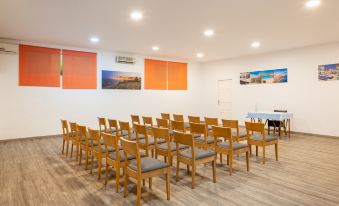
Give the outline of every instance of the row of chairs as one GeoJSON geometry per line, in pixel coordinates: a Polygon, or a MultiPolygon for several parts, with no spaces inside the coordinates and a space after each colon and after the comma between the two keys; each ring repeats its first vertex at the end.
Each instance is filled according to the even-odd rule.
{"type": "MultiPolygon", "coordinates": [[[[68,146],[70,141],[71,145],[71,158],[73,153],[73,147],[76,146],[76,159],[81,165],[82,152],[85,151],[86,163],[86,170],[90,154],[91,158],[91,174],[92,172],[94,156],[98,159],[98,178],[100,178],[102,163],[102,159],[106,159],[105,184],[107,184],[108,168],[114,168],[116,172],[116,192],[119,192],[120,172],[120,168],[124,168],[124,182],[125,188],[124,196],[127,196],[127,188],[128,176],[137,179],[137,204],[140,204],[141,180],[145,186],[145,179],[149,179],[149,187],[152,188],[152,177],[165,173],[166,180],[167,199],[170,199],[170,187],[169,183],[170,173],[170,168],[173,162],[173,157],[177,156],[176,175],[176,180],[178,180],[180,162],[187,165],[187,173],[192,167],[192,188],[194,188],[195,180],[195,170],[197,164],[205,164],[211,161],[213,172],[213,182],[216,182],[216,154],[220,154],[220,161],[222,161],[222,154],[227,155],[227,163],[229,166],[230,175],[232,175],[232,161],[233,155],[246,153],[247,172],[249,169],[249,153],[251,154],[251,145],[256,145],[256,156],[258,153],[258,146],[265,147],[272,144],[276,145],[276,160],[278,160],[277,149],[278,143],[278,139],[270,140],[265,135],[264,124],[246,122],[246,134],[241,137],[239,126],[237,120],[222,120],[222,125],[218,125],[218,118],[204,118],[205,121],[200,121],[200,118],[189,116],[189,123],[184,123],[183,116],[177,115],[173,115],[175,120],[170,120],[169,115],[162,113],[160,118],[156,118],[157,126],[153,125],[153,117],[142,117],[143,123],[142,125],[139,116],[135,115],[131,115],[133,127],[130,127],[129,122],[118,121],[112,119],[108,119],[108,127],[105,118],[99,118],[99,130],[88,129],[84,126],[78,125],[72,122],[69,123],[70,131],[68,131],[68,124],[66,120],[62,120],[63,131],[64,135],[63,148],[62,153],[66,142],[66,156],[68,156],[68,146]],[[164,162],[157,160],[158,155],[164,156],[164,162]],[[246,139],[248,144],[239,142],[246,139]],[[151,150],[152,157],[155,156],[155,158],[148,157],[151,150]],[[249,132],[259,132],[252,134],[249,132]],[[224,141],[219,141],[221,137],[224,141]],[[144,149],[144,153],[139,152],[144,149]]],[[[265,163],[265,150],[263,153],[263,163],[265,163]]]]}

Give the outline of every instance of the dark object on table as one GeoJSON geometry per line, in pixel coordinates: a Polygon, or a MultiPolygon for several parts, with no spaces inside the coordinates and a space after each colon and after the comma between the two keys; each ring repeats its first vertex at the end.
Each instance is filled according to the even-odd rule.
{"type": "MultiPolygon", "coordinates": [[[[280,137],[281,128],[284,128],[284,131],[287,136],[286,124],[286,120],[281,121],[273,120],[267,120],[268,128],[268,134],[270,134],[270,128],[273,127],[274,136],[275,134],[276,129],[278,129],[279,135],[280,137]]],[[[287,110],[274,110],[274,112],[288,113],[287,112],[287,110]]]]}

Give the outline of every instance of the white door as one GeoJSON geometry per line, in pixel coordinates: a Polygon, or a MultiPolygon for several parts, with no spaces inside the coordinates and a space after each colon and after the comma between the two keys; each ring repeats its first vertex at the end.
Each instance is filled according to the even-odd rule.
{"type": "Polygon", "coordinates": [[[232,119],[232,79],[226,79],[224,80],[218,80],[218,108],[222,118],[225,119],[232,119]]]}

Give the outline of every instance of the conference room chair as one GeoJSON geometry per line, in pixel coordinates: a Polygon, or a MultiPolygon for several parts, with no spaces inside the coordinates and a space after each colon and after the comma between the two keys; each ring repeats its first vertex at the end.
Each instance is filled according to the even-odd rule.
{"type": "Polygon", "coordinates": [[[219,126],[218,119],[219,118],[214,118],[204,117],[205,123],[205,124],[207,128],[208,133],[212,132],[212,126],[219,126]]]}
{"type": "Polygon", "coordinates": [[[201,123],[200,118],[201,117],[195,116],[188,116],[189,122],[190,123],[201,123]]]}
{"type": "Polygon", "coordinates": [[[130,141],[120,137],[121,144],[123,148],[124,153],[124,157],[132,156],[136,157],[136,159],[124,162],[124,197],[127,197],[128,192],[127,187],[129,178],[134,178],[137,182],[137,205],[139,206],[141,201],[141,181],[149,178],[149,188],[152,189],[152,177],[162,175],[166,175],[166,186],[167,200],[170,200],[170,169],[169,165],[159,160],[149,157],[140,157],[139,144],[134,141],[130,141]]]}
{"type": "MultiPolygon", "coordinates": [[[[149,151],[151,151],[152,158],[154,155],[155,143],[153,138],[148,135],[148,133],[147,129],[145,125],[135,124],[134,125],[134,130],[136,134],[136,142],[137,142],[140,149],[145,150],[147,158],[149,155],[149,151]]],[[[161,142],[159,139],[158,143],[160,144],[164,143],[163,139],[161,142]]]]}
{"type": "Polygon", "coordinates": [[[100,117],[98,117],[98,120],[100,133],[103,132],[108,132],[108,133],[110,132],[108,126],[107,128],[106,118],[100,117]]]}
{"type": "Polygon", "coordinates": [[[247,140],[247,134],[246,130],[240,129],[239,125],[238,120],[230,120],[222,119],[222,123],[223,127],[227,127],[231,128],[233,139],[233,141],[238,141],[236,142],[247,140]]]}
{"type": "MultiPolygon", "coordinates": [[[[90,172],[92,175],[93,167],[93,161],[95,156],[98,161],[98,179],[100,179],[101,175],[102,163],[102,159],[105,158],[106,158],[105,147],[106,146],[102,145],[101,138],[101,134],[99,130],[90,129],[89,127],[88,131],[89,137],[91,144],[91,167],[90,172]]],[[[108,150],[109,153],[115,151],[115,148],[109,147],[108,150]]]]}
{"type": "Polygon", "coordinates": [[[151,117],[142,116],[143,122],[143,123],[146,127],[148,131],[149,134],[152,135],[152,127],[154,126],[153,123],[153,118],[151,117]]]}
{"type": "Polygon", "coordinates": [[[174,132],[174,141],[176,144],[177,156],[176,179],[177,182],[179,178],[179,174],[180,162],[185,164],[187,165],[187,169],[189,169],[189,166],[192,166],[192,189],[194,189],[195,185],[196,165],[212,162],[213,177],[213,181],[215,184],[216,180],[216,154],[213,150],[207,149],[209,150],[204,150],[197,148],[195,148],[195,143],[194,138],[192,134],[175,131],[174,132]],[[179,144],[186,145],[190,148],[181,151],[180,149],[179,151],[179,144]]]}
{"type": "Polygon", "coordinates": [[[161,118],[156,118],[157,126],[159,128],[170,128],[169,121],[169,120],[161,118]]]}
{"type": "Polygon", "coordinates": [[[118,121],[115,119],[108,119],[109,130],[107,130],[111,132],[108,132],[114,135],[118,132],[119,132],[118,121]]]}
{"type": "Polygon", "coordinates": [[[214,146],[214,138],[210,136],[208,136],[207,128],[205,124],[199,123],[190,123],[190,131],[193,136],[195,140],[195,146],[205,149],[208,148],[213,148],[214,146]]]}
{"type": "MultiPolygon", "coordinates": [[[[162,128],[152,127],[153,136],[155,141],[155,157],[157,160],[158,155],[164,156],[165,163],[167,163],[168,162],[172,167],[173,157],[177,154],[176,149],[176,145],[175,143],[171,141],[170,134],[170,132],[168,128],[162,128]],[[162,140],[165,142],[161,144],[158,144],[159,141],[157,140],[162,140]]],[[[188,147],[189,146],[179,144],[179,150],[187,149],[188,147]]]]}
{"type": "Polygon", "coordinates": [[[175,130],[185,133],[186,131],[185,125],[183,121],[178,121],[172,120],[171,122],[171,126],[173,131],[175,130]]]}
{"type": "Polygon", "coordinates": [[[176,121],[180,121],[184,122],[184,116],[182,115],[177,114],[173,114],[173,120],[176,121]]]}
{"type": "Polygon", "coordinates": [[[250,154],[252,154],[251,149],[252,145],[256,146],[256,156],[258,156],[258,147],[262,147],[263,152],[263,156],[262,163],[265,164],[266,152],[266,147],[269,146],[274,145],[275,147],[275,153],[276,161],[278,161],[278,137],[269,135],[266,136],[265,131],[265,124],[263,123],[257,123],[245,122],[247,134],[247,141],[250,148],[250,154]],[[253,134],[251,133],[253,130],[253,134]]]}
{"type": "MultiPolygon", "coordinates": [[[[132,140],[132,141],[136,140],[136,135],[131,130],[130,123],[128,122],[123,121],[119,121],[119,130],[120,128],[119,136],[122,137],[129,139],[127,140],[132,140]]],[[[139,138],[141,138],[140,136],[139,138]]]]}
{"type": "Polygon", "coordinates": [[[66,157],[68,157],[68,153],[69,145],[70,137],[68,124],[67,120],[61,120],[62,128],[63,135],[62,133],[63,140],[62,153],[63,154],[64,154],[65,142],[66,144],[66,157]]]}
{"type": "Polygon", "coordinates": [[[84,150],[85,154],[85,167],[86,171],[88,167],[88,162],[89,156],[91,153],[92,152],[91,143],[88,137],[88,133],[87,128],[86,126],[77,125],[78,131],[78,136],[80,144],[79,146],[80,150],[79,155],[79,165],[81,165],[82,157],[82,153],[84,150]]]}
{"type": "Polygon", "coordinates": [[[212,126],[213,136],[214,136],[215,152],[220,154],[220,155],[224,154],[227,155],[227,165],[229,165],[229,172],[230,176],[232,175],[233,155],[238,155],[244,153],[246,153],[246,161],[247,171],[249,171],[249,148],[248,144],[239,143],[237,142],[233,142],[233,138],[231,128],[227,127],[212,126]],[[226,141],[220,143],[218,140],[221,138],[222,138],[226,141]]]}
{"type": "Polygon", "coordinates": [[[132,125],[137,124],[141,124],[140,118],[139,115],[131,115],[132,125]]]}
{"type": "Polygon", "coordinates": [[[170,114],[168,113],[161,113],[161,117],[162,119],[166,119],[166,120],[170,121],[170,114]]]}
{"type": "MultiPolygon", "coordinates": [[[[119,192],[120,174],[120,168],[123,168],[123,163],[126,161],[123,150],[120,150],[119,145],[119,137],[117,134],[115,135],[108,133],[102,133],[102,135],[104,143],[106,162],[105,173],[105,185],[107,184],[108,176],[109,169],[115,169],[116,175],[115,179],[116,181],[116,192],[119,192]],[[114,148],[114,152],[110,152],[110,148],[114,148]]],[[[134,157],[129,155],[128,157],[127,155],[127,161],[134,159],[136,158],[134,157]]]]}
{"type": "Polygon", "coordinates": [[[78,160],[79,150],[79,146],[80,142],[79,144],[78,133],[77,124],[74,122],[69,122],[70,128],[70,139],[72,143],[71,144],[71,153],[70,158],[72,158],[73,152],[73,148],[75,145],[76,149],[76,163],[78,160]]]}

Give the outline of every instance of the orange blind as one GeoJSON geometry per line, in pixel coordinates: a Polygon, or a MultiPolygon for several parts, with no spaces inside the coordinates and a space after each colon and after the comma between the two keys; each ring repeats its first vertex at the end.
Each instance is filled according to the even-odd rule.
{"type": "Polygon", "coordinates": [[[60,87],[60,49],[56,49],[25,45],[19,45],[19,86],[35,86],[56,87],[60,87]]]}
{"type": "Polygon", "coordinates": [[[96,53],[82,52],[78,51],[64,50],[62,52],[62,58],[63,66],[62,64],[63,74],[62,85],[63,89],[97,89],[97,57],[96,53]]]}
{"type": "Polygon", "coordinates": [[[168,62],[164,61],[145,59],[144,81],[144,89],[164,90],[168,89],[167,88],[167,63],[168,62]]]}
{"type": "Polygon", "coordinates": [[[187,63],[169,62],[168,63],[168,90],[187,90],[187,63]]]}

